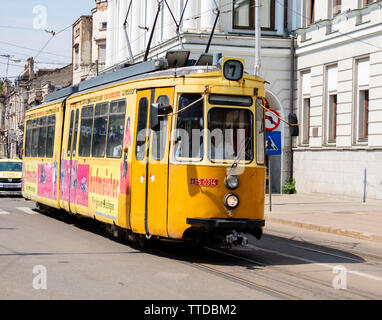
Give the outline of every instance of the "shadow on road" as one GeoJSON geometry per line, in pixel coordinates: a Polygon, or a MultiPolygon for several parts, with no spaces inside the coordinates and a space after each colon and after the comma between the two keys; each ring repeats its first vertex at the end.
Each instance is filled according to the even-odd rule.
{"type": "Polygon", "coordinates": [[[246,247],[237,246],[231,250],[216,248],[203,248],[193,247],[182,242],[176,241],[162,240],[152,239],[140,245],[138,243],[129,241],[114,236],[106,231],[105,224],[90,218],[76,216],[72,216],[66,213],[49,213],[34,209],[45,216],[65,223],[73,225],[83,230],[94,233],[118,243],[128,246],[140,252],[191,263],[209,264],[219,266],[241,266],[246,268],[252,270],[266,266],[274,266],[308,264],[319,263],[336,264],[362,263],[366,261],[361,257],[346,251],[334,249],[326,246],[313,244],[305,241],[290,239],[273,235],[264,234],[260,241],[255,240],[252,236],[248,236],[250,241],[250,245],[246,247]]]}

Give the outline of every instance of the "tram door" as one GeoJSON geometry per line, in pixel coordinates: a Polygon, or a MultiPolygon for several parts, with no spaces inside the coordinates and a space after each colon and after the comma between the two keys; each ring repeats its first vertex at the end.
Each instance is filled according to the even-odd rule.
{"type": "Polygon", "coordinates": [[[171,116],[159,117],[159,125],[156,131],[151,130],[150,113],[152,104],[155,103],[173,106],[174,96],[174,88],[159,88],[155,89],[138,91],[137,96],[137,111],[136,130],[135,134],[136,144],[133,157],[132,173],[131,202],[131,227],[134,232],[158,235],[161,236],[167,236],[167,208],[168,186],[169,143],[168,139],[171,127],[171,116]]]}
{"type": "Polygon", "coordinates": [[[67,147],[64,155],[65,163],[64,182],[65,180],[64,189],[64,198],[67,203],[68,204],[64,206],[66,210],[70,211],[72,213],[76,213],[76,205],[75,207],[76,199],[77,173],[77,161],[75,161],[77,146],[77,141],[79,126],[79,110],[76,105],[72,105],[70,109],[70,121],[68,141],[67,147]]]}

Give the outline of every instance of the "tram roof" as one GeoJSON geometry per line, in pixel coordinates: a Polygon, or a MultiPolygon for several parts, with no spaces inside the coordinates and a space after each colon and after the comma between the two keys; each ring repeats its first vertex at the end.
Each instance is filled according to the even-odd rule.
{"type": "Polygon", "coordinates": [[[193,74],[214,72],[220,70],[219,65],[196,65],[176,67],[169,67],[169,63],[167,59],[163,58],[138,63],[133,65],[110,72],[101,75],[84,81],[77,85],[61,89],[61,90],[53,92],[47,95],[43,104],[32,108],[30,110],[63,101],[70,96],[91,91],[97,89],[101,89],[113,85],[123,83],[130,81],[145,79],[155,77],[178,77],[193,74]]]}

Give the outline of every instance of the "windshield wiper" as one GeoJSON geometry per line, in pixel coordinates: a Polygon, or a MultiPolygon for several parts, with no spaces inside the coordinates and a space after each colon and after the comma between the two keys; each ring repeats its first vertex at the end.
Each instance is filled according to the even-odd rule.
{"type": "Polygon", "coordinates": [[[252,141],[252,137],[247,137],[243,142],[241,146],[237,156],[234,161],[229,170],[229,175],[233,169],[237,167],[241,153],[243,151],[243,147],[244,145],[246,151],[249,142],[252,141]]]}

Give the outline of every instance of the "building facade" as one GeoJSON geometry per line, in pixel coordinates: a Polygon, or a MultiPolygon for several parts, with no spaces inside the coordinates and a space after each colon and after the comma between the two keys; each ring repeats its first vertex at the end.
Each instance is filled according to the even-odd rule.
{"type": "Polygon", "coordinates": [[[72,75],[72,65],[57,69],[42,69],[34,70],[34,58],[29,58],[26,63],[24,73],[13,83],[13,88],[4,94],[0,102],[0,128],[1,132],[0,145],[0,157],[10,158],[20,157],[23,141],[25,111],[42,103],[46,95],[51,92],[66,86],[71,85],[72,75]]]}
{"type": "Polygon", "coordinates": [[[296,111],[301,123],[300,136],[294,140],[293,154],[294,160],[293,167],[298,192],[310,193],[314,192],[364,198],[382,199],[382,172],[381,168],[382,158],[382,1],[363,0],[321,1],[304,1],[301,22],[304,27],[298,30],[298,42],[296,51],[298,82],[296,111]]]}
{"type": "Polygon", "coordinates": [[[82,16],[73,24],[72,31],[72,54],[73,76],[72,83],[77,84],[88,78],[94,77],[105,68],[106,50],[107,11],[107,0],[95,0],[96,7],[92,11],[92,15],[86,16],[82,16]]]}
{"type": "Polygon", "coordinates": [[[93,33],[92,40],[92,62],[94,66],[96,74],[100,72],[105,68],[106,56],[106,47],[107,13],[107,0],[96,0],[96,7],[92,11],[92,19],[93,25],[92,29],[93,33]]]}
{"type": "Polygon", "coordinates": [[[94,67],[92,65],[92,16],[82,16],[73,24],[72,31],[72,56],[73,76],[72,83],[77,84],[84,80],[88,77],[91,77],[95,75],[94,67]]]}
{"type": "MultiPolygon", "coordinates": [[[[219,52],[226,56],[244,57],[247,72],[254,74],[255,54],[254,22],[255,0],[191,0],[187,1],[179,0],[167,0],[171,13],[164,1],[160,11],[150,51],[149,58],[156,57],[163,57],[168,50],[183,49],[191,52],[190,58],[194,59],[204,52],[214,25],[218,7],[220,14],[209,52],[219,52]],[[186,2],[183,20],[179,23],[186,2]],[[177,22],[173,21],[172,14],[177,22]]],[[[291,66],[293,46],[290,36],[291,31],[300,27],[301,20],[298,15],[301,5],[297,1],[285,0],[262,0],[260,11],[262,34],[261,58],[262,62],[261,76],[270,83],[266,86],[269,106],[278,111],[283,118],[287,118],[291,107],[291,94],[294,83],[294,70],[291,66]]],[[[133,1],[128,14],[130,0],[108,0],[108,6],[106,60],[106,70],[111,70],[118,64],[142,61],[144,56],[158,7],[158,0],[133,1]],[[130,39],[131,57],[127,40],[130,39]]],[[[289,129],[282,124],[277,130],[282,131],[283,141],[283,151],[281,156],[272,156],[272,188],[274,192],[279,192],[282,184],[289,178],[291,165],[291,140],[289,134],[289,129]]]]}

